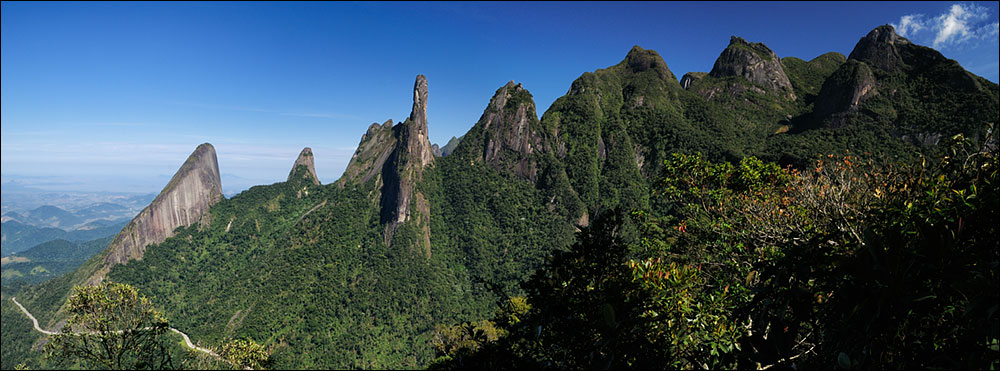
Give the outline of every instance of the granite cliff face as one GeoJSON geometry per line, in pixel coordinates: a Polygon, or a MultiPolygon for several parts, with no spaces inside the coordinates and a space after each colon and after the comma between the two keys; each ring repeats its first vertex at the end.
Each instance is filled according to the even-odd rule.
{"type": "Polygon", "coordinates": [[[292,182],[297,175],[297,172],[302,177],[310,181],[316,185],[320,185],[315,169],[313,154],[310,147],[305,147],[300,153],[296,159],[289,174],[287,181],[292,182]],[[304,167],[304,171],[299,172],[300,166],[304,167]]]}
{"type": "Polygon", "coordinates": [[[217,157],[213,145],[204,142],[192,153],[157,197],[118,233],[106,250],[107,254],[104,259],[104,268],[89,281],[97,284],[111,266],[135,259],[141,259],[146,247],[150,244],[159,243],[172,236],[176,227],[189,226],[199,222],[213,204],[222,198],[222,189],[217,157]]]}
{"type": "Polygon", "coordinates": [[[764,87],[770,91],[784,95],[793,100],[796,99],[792,86],[782,67],[780,60],[774,52],[762,43],[750,43],[740,37],[732,36],[728,47],[724,50],[716,61],[709,76],[716,77],[742,76],[751,82],[764,87]]]}
{"type": "Polygon", "coordinates": [[[546,134],[539,124],[532,95],[520,85],[511,81],[496,91],[480,119],[468,135],[469,140],[477,142],[465,148],[475,152],[470,155],[477,161],[484,161],[500,171],[510,171],[519,178],[532,182],[536,181],[539,170],[537,161],[533,156],[539,152],[549,152],[553,149],[546,139],[546,134]]]}
{"type": "Polygon", "coordinates": [[[428,138],[427,117],[428,86],[425,76],[418,75],[414,84],[412,109],[409,117],[403,122],[396,125],[390,119],[381,125],[372,124],[363,136],[342,177],[336,182],[337,186],[342,188],[350,184],[361,185],[374,180],[380,206],[381,222],[385,227],[384,235],[386,244],[390,244],[395,231],[402,223],[415,219],[423,231],[422,248],[430,255],[429,228],[430,204],[424,195],[415,191],[415,184],[422,179],[424,168],[432,164],[435,157],[435,151],[428,138]],[[415,204],[416,211],[410,207],[415,204]]]}
{"type": "Polygon", "coordinates": [[[382,223],[386,225],[385,236],[387,244],[391,242],[394,232],[401,224],[410,220],[416,214],[418,223],[424,231],[424,248],[430,256],[429,227],[429,203],[421,193],[415,191],[415,184],[422,179],[423,169],[432,163],[434,158],[428,136],[427,117],[428,85],[424,75],[418,75],[414,84],[413,103],[410,116],[402,123],[393,128],[394,134],[398,138],[393,152],[386,161],[382,171],[384,184],[381,197],[382,223]],[[416,210],[411,210],[411,202],[416,204],[416,210]]]}
{"type": "Polygon", "coordinates": [[[336,183],[342,189],[347,183],[364,184],[381,174],[384,165],[396,147],[397,139],[393,132],[393,120],[389,119],[382,124],[373,123],[362,137],[358,147],[352,157],[343,175],[336,183]]]}

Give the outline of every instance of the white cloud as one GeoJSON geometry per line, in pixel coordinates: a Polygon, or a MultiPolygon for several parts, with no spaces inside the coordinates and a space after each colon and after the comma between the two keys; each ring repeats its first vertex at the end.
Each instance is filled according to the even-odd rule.
{"type": "Polygon", "coordinates": [[[996,37],[1000,34],[1000,23],[996,22],[982,27],[977,32],[980,36],[983,40],[988,39],[996,37]]]}
{"type": "Polygon", "coordinates": [[[928,17],[923,14],[910,14],[901,17],[898,23],[892,24],[900,36],[912,38],[923,30],[930,30],[934,32],[932,40],[929,34],[922,33],[920,38],[931,43],[934,48],[942,48],[965,43],[971,40],[986,40],[995,38],[999,35],[997,22],[988,23],[990,16],[988,8],[974,4],[961,4],[957,3],[951,5],[947,12],[933,17],[928,17]]]}
{"type": "Polygon", "coordinates": [[[901,17],[899,24],[892,24],[899,35],[905,37],[909,34],[911,35],[925,28],[923,17],[921,14],[916,14],[912,15],[908,15],[901,17]]]}
{"type": "Polygon", "coordinates": [[[934,28],[937,32],[932,45],[937,48],[951,44],[963,43],[976,36],[975,22],[987,19],[989,15],[987,8],[972,4],[965,5],[959,4],[953,4],[947,14],[943,14],[934,19],[934,28]]]}

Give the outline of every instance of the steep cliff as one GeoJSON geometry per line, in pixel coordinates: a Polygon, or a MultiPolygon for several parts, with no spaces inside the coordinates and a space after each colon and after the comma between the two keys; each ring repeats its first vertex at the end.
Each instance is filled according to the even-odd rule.
{"type": "Polygon", "coordinates": [[[217,157],[213,146],[207,142],[196,148],[156,198],[119,232],[106,250],[103,269],[89,281],[93,283],[100,282],[105,272],[113,265],[121,264],[134,259],[141,259],[147,245],[161,242],[173,235],[175,228],[192,225],[199,222],[210,207],[222,198],[222,189],[217,157]]]}
{"type": "Polygon", "coordinates": [[[900,70],[905,64],[900,48],[912,45],[909,40],[896,34],[893,27],[889,25],[884,25],[876,28],[871,31],[857,43],[848,58],[865,62],[871,66],[876,67],[888,72],[894,72],[900,70]]]}
{"type": "Polygon", "coordinates": [[[412,219],[417,215],[418,223],[424,231],[423,247],[430,255],[429,230],[429,204],[426,197],[415,190],[415,185],[422,179],[424,168],[432,164],[435,157],[435,150],[429,141],[426,115],[428,95],[427,81],[424,75],[418,75],[414,84],[413,103],[409,117],[401,123],[394,125],[391,119],[381,125],[372,124],[362,138],[343,175],[336,183],[338,187],[343,188],[348,184],[361,185],[374,181],[374,191],[370,196],[379,199],[381,223],[384,227],[385,244],[390,244],[396,229],[402,224],[412,219]],[[417,208],[416,212],[410,207],[415,204],[417,208]]]}
{"type": "Polygon", "coordinates": [[[428,94],[426,78],[422,75],[418,75],[414,86],[413,99],[413,104],[410,117],[393,130],[398,131],[398,139],[394,152],[386,163],[390,168],[382,172],[392,176],[385,178],[385,188],[383,192],[383,210],[388,212],[385,222],[402,223],[408,219],[410,211],[410,202],[413,196],[413,187],[416,182],[422,179],[423,168],[433,162],[434,158],[428,138],[428,133],[426,113],[428,94]]]}
{"type": "Polygon", "coordinates": [[[342,188],[348,183],[363,184],[380,175],[385,164],[395,149],[397,141],[393,128],[393,122],[390,118],[382,124],[373,123],[364,134],[343,175],[336,183],[338,187],[342,188]]]}
{"type": "Polygon", "coordinates": [[[682,78],[680,83],[683,88],[687,89],[691,87],[693,83],[707,76],[707,72],[689,72],[684,74],[682,78]]]}
{"type": "Polygon", "coordinates": [[[395,148],[383,166],[382,174],[384,183],[381,198],[381,220],[385,227],[385,240],[387,244],[391,243],[395,231],[401,224],[415,218],[419,229],[422,229],[423,238],[421,244],[427,255],[430,256],[429,205],[427,198],[414,188],[423,177],[423,169],[434,161],[434,157],[428,137],[427,116],[428,85],[424,75],[417,75],[413,91],[413,103],[410,115],[404,122],[393,128],[394,134],[397,138],[395,148]],[[414,204],[417,210],[411,209],[414,204]]]}

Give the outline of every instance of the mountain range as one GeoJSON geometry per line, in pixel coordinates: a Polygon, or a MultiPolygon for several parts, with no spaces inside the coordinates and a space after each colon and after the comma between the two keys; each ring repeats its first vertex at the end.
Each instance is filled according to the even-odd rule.
{"type": "MultiPolygon", "coordinates": [[[[271,348],[277,368],[414,368],[427,366],[435,358],[430,343],[435,325],[487,319],[500,292],[518,295],[521,283],[546,262],[551,253],[568,249],[578,232],[610,214],[642,209],[665,215],[672,208],[651,198],[664,171],[661,165],[674,153],[700,153],[712,161],[736,161],[749,156],[801,168],[825,154],[861,153],[888,163],[941,155],[940,140],[959,134],[972,138],[990,138],[998,115],[998,85],[971,73],[933,49],[911,43],[883,25],[861,38],[849,56],[831,52],[809,60],[779,56],[764,44],[733,37],[709,72],[688,72],[678,79],[658,52],[633,46],[619,64],[583,74],[539,117],[529,89],[513,81],[498,88],[471,129],[442,148],[428,142],[432,85],[424,75],[416,76],[410,115],[400,122],[373,123],[362,136],[344,174],[334,184],[319,184],[309,147],[294,160],[287,182],[253,187],[230,198],[223,197],[216,153],[210,143],[199,145],[157,197],[121,230],[108,246],[72,273],[15,293],[46,328],[57,328],[66,316],[61,307],[73,285],[108,281],[129,283],[154,300],[172,322],[203,346],[218,346],[229,339],[250,338],[271,348]]],[[[3,368],[31,358],[41,338],[5,299],[14,292],[3,292],[3,368]]],[[[634,225],[625,225],[621,239],[637,238],[634,225]]]]}

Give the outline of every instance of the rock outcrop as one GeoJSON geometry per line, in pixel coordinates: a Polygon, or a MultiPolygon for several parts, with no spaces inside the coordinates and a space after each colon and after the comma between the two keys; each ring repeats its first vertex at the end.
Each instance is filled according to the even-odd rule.
{"type": "Polygon", "coordinates": [[[393,128],[397,139],[395,148],[383,167],[382,175],[384,183],[381,200],[381,221],[386,225],[385,238],[387,244],[391,242],[395,230],[403,223],[409,221],[416,215],[418,225],[425,230],[425,241],[424,248],[430,256],[429,233],[429,204],[425,197],[415,190],[416,183],[422,180],[424,168],[432,163],[434,158],[428,136],[427,116],[428,87],[426,77],[418,74],[414,85],[411,115],[402,123],[393,128]],[[411,203],[416,199],[416,210],[411,209],[411,203]]]}
{"type": "Polygon", "coordinates": [[[497,90],[477,123],[467,136],[468,140],[477,142],[469,147],[477,161],[484,161],[502,172],[510,171],[519,178],[535,183],[539,171],[537,161],[534,157],[534,153],[551,151],[551,147],[545,139],[545,132],[540,127],[532,95],[520,85],[511,81],[497,90]]]}
{"type": "Polygon", "coordinates": [[[763,43],[750,43],[740,37],[732,36],[728,47],[721,53],[709,75],[715,77],[741,76],[753,83],[761,86],[768,90],[785,96],[792,100],[796,99],[791,83],[784,71],[777,55],[763,43]]]}
{"type": "Polygon", "coordinates": [[[416,184],[423,178],[423,169],[434,162],[434,150],[428,138],[427,109],[428,94],[427,79],[422,75],[418,75],[415,82],[413,94],[413,103],[410,116],[403,122],[394,126],[391,119],[381,125],[372,124],[364,135],[343,176],[337,181],[337,185],[342,188],[349,184],[365,184],[374,179],[380,205],[380,221],[385,227],[384,237],[386,244],[390,244],[396,229],[404,223],[416,219],[417,227],[424,231],[421,246],[430,256],[429,229],[430,206],[426,197],[414,189],[416,184]],[[410,207],[416,203],[416,210],[410,207]]]}
{"type": "Polygon", "coordinates": [[[663,59],[655,50],[649,49],[645,49],[635,44],[630,50],[623,62],[627,72],[632,73],[639,73],[651,70],[655,71],[661,80],[671,82],[676,84],[677,80],[674,74],[672,73],[663,59]]]}
{"type": "Polygon", "coordinates": [[[419,166],[414,162],[414,169],[422,173],[422,168],[426,166],[432,162],[434,158],[429,139],[427,117],[426,118],[427,108],[428,92],[427,81],[424,75],[418,75],[415,82],[413,96],[413,103],[410,116],[403,124],[404,129],[401,133],[399,149],[404,150],[410,157],[413,161],[419,161],[419,166]]]}
{"type": "MultiPolygon", "coordinates": [[[[888,111],[895,112],[915,110],[921,112],[926,105],[941,107],[937,110],[954,110],[952,115],[945,114],[932,125],[927,125],[926,120],[898,120],[902,130],[920,132],[915,137],[938,137],[942,135],[938,130],[942,125],[941,121],[969,109],[979,109],[982,105],[964,103],[981,100],[988,103],[991,94],[984,90],[978,78],[967,71],[956,62],[945,57],[936,50],[915,44],[896,34],[892,26],[884,25],[876,28],[860,39],[850,54],[847,62],[841,65],[824,83],[816,100],[814,114],[818,120],[828,127],[840,127],[851,121],[850,117],[860,112],[888,111]],[[898,106],[895,102],[910,101],[915,103],[905,106],[898,106]],[[873,102],[872,111],[866,110],[864,106],[866,102],[873,102]],[[876,97],[883,97],[877,101],[872,99],[876,97]]],[[[965,126],[962,132],[982,132],[981,128],[956,122],[956,126],[965,126]]],[[[903,116],[919,117],[920,113],[908,113],[903,116]]]]}
{"type": "Polygon", "coordinates": [[[894,72],[899,70],[905,65],[901,51],[897,46],[910,45],[910,41],[896,34],[892,25],[884,25],[876,28],[871,31],[857,43],[855,47],[849,55],[849,59],[862,61],[870,66],[875,67],[887,72],[894,72]]]}
{"type": "Polygon", "coordinates": [[[441,156],[447,156],[451,154],[456,148],[460,143],[464,135],[463,136],[455,137],[453,136],[444,146],[440,148],[441,156]]]}
{"type": "Polygon", "coordinates": [[[933,49],[914,44],[905,38],[897,35],[892,25],[883,25],[872,30],[858,42],[850,54],[849,59],[864,62],[871,67],[879,69],[887,73],[894,73],[908,69],[933,69],[935,74],[943,80],[947,81],[951,87],[965,92],[976,92],[983,89],[978,80],[956,62],[945,57],[939,52],[933,49]]]}
{"type": "Polygon", "coordinates": [[[111,266],[135,259],[141,259],[148,245],[162,242],[173,235],[175,228],[193,225],[201,221],[211,206],[222,198],[222,189],[217,157],[213,145],[204,142],[193,152],[155,199],[133,219],[116,236],[106,249],[107,253],[104,259],[104,266],[95,277],[91,278],[90,283],[98,283],[111,266]]]}
{"type": "Polygon", "coordinates": [[[872,71],[866,63],[855,60],[849,60],[830,76],[823,85],[815,105],[815,113],[818,118],[830,121],[829,126],[836,127],[842,126],[846,121],[849,115],[857,111],[862,103],[877,94],[876,81],[872,71]]]}
{"type": "Polygon", "coordinates": [[[314,163],[314,157],[311,148],[305,147],[300,153],[296,159],[289,174],[287,181],[291,182],[297,177],[301,177],[311,182],[316,185],[320,185],[321,184],[316,174],[314,163]]]}
{"type": "Polygon", "coordinates": [[[382,124],[373,123],[362,137],[358,147],[349,162],[344,174],[336,183],[342,189],[347,183],[364,184],[381,173],[385,164],[395,149],[397,141],[393,128],[393,122],[390,118],[382,124]]]}
{"type": "Polygon", "coordinates": [[[702,72],[689,72],[682,76],[680,83],[683,89],[687,89],[694,83],[708,75],[708,73],[702,72]]]}

